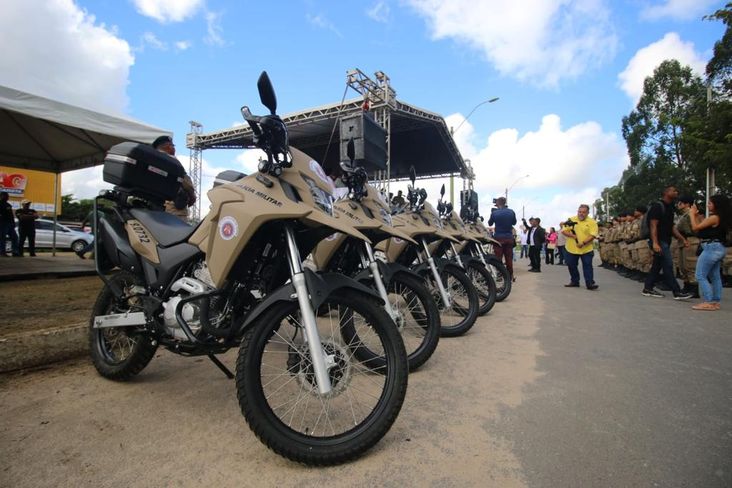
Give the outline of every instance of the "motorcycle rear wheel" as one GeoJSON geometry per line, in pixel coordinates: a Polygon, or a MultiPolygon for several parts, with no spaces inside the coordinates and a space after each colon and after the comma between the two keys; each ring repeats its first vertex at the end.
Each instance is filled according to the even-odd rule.
{"type": "Polygon", "coordinates": [[[136,297],[127,294],[132,286],[142,284],[141,279],[126,271],[119,271],[110,280],[115,283],[126,293],[125,298],[118,300],[108,285],[105,285],[99,294],[91,314],[88,335],[91,359],[99,374],[106,378],[119,381],[125,381],[136,375],[144,369],[154,356],[158,345],[153,345],[150,338],[140,333],[133,327],[119,327],[98,329],[93,327],[94,316],[128,312],[132,310],[140,311],[135,305],[136,297]]]}
{"type": "Polygon", "coordinates": [[[406,353],[398,332],[383,308],[372,297],[354,290],[339,291],[332,294],[319,309],[318,328],[325,353],[330,356],[334,365],[329,371],[333,391],[325,395],[318,393],[296,302],[280,302],[272,306],[243,337],[237,361],[236,387],[241,410],[248,424],[258,438],[273,451],[291,460],[311,465],[334,465],[354,459],[370,448],[384,436],[398,416],[406,393],[408,374],[406,353]],[[376,363],[358,360],[356,350],[361,347],[379,352],[385,361],[376,363]],[[342,330],[352,326],[356,331],[357,342],[345,341],[342,330]]]}

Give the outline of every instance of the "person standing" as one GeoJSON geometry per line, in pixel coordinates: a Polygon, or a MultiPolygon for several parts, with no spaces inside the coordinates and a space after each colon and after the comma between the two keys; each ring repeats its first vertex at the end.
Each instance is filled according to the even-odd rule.
{"type": "Polygon", "coordinates": [[[554,256],[557,244],[558,235],[554,227],[550,227],[549,231],[546,238],[545,260],[545,264],[550,265],[548,264],[554,265],[554,256]]]}
{"type": "Polygon", "coordinates": [[[729,199],[722,195],[715,195],[710,197],[707,206],[710,216],[700,221],[697,206],[693,204],[690,209],[692,230],[700,237],[702,252],[698,258],[695,273],[703,303],[692,306],[693,310],[701,310],[712,311],[720,309],[722,286],[720,268],[726,254],[725,243],[731,223],[732,213],[729,199]]]}
{"type": "MultiPolygon", "coordinates": [[[[173,201],[165,201],[165,211],[176,216],[187,222],[188,218],[188,207],[192,206],[196,201],[196,196],[192,181],[189,176],[185,174],[178,193],[173,201]]],[[[175,158],[175,146],[170,136],[165,135],[157,138],[152,144],[153,148],[165,153],[175,158]]]]}
{"type": "Polygon", "coordinates": [[[648,244],[653,254],[652,266],[646,278],[642,292],[645,297],[664,298],[663,294],[653,289],[662,269],[665,282],[673,294],[675,300],[686,300],[692,298],[692,294],[683,292],[675,278],[673,270],[673,261],[671,249],[671,242],[672,236],[683,242],[685,247],[689,246],[688,242],[679,232],[674,223],[674,202],[678,195],[678,191],[674,185],[667,185],[664,189],[661,201],[655,202],[648,208],[647,218],[649,234],[648,244]]]}
{"type": "Polygon", "coordinates": [[[514,211],[506,206],[506,200],[503,196],[496,199],[496,208],[491,213],[488,224],[495,226],[494,237],[500,244],[500,246],[494,246],[494,251],[499,260],[504,259],[506,267],[512,279],[514,275],[513,270],[513,249],[515,245],[514,231],[513,227],[517,221],[514,211]]]}
{"type": "Polygon", "coordinates": [[[19,240],[18,251],[19,256],[23,256],[23,252],[26,239],[28,240],[29,255],[35,258],[35,234],[36,236],[35,222],[39,217],[38,213],[30,207],[31,202],[27,199],[21,200],[21,209],[16,211],[16,216],[18,219],[19,240]]]}
{"type": "Polygon", "coordinates": [[[520,228],[520,258],[528,258],[528,243],[527,239],[528,235],[528,228],[522,225],[520,228]]]}
{"type": "Polygon", "coordinates": [[[563,226],[562,233],[567,237],[566,246],[566,260],[570,275],[570,283],[564,287],[579,287],[580,279],[578,265],[581,260],[584,280],[587,290],[596,290],[600,287],[595,283],[592,262],[594,255],[594,248],[593,241],[598,237],[599,233],[597,222],[589,216],[589,205],[583,204],[578,207],[577,216],[571,217],[563,226]]]}
{"type": "Polygon", "coordinates": [[[9,196],[7,192],[0,192],[0,256],[4,257],[8,256],[6,249],[7,238],[9,238],[11,243],[11,251],[14,256],[19,256],[18,241],[18,237],[15,228],[15,221],[13,209],[9,202],[9,196]]]}
{"type": "MultiPolygon", "coordinates": [[[[529,257],[531,265],[529,272],[541,272],[541,260],[540,253],[545,241],[546,233],[544,229],[540,225],[540,218],[529,218],[530,226],[527,239],[529,247],[529,257]]],[[[526,226],[526,220],[522,221],[526,226]]]]}
{"type": "Polygon", "coordinates": [[[567,237],[562,233],[560,227],[560,232],[557,233],[557,256],[559,260],[557,264],[560,265],[565,265],[566,245],[567,237]]]}
{"type": "Polygon", "coordinates": [[[694,298],[699,298],[698,284],[695,277],[695,272],[698,259],[697,252],[700,243],[699,239],[695,234],[692,228],[690,207],[695,203],[693,197],[686,195],[679,197],[676,208],[682,213],[677,221],[676,226],[678,230],[686,239],[690,247],[685,247],[681,246],[678,250],[679,258],[679,270],[684,286],[683,291],[687,292],[692,294],[694,298]]]}

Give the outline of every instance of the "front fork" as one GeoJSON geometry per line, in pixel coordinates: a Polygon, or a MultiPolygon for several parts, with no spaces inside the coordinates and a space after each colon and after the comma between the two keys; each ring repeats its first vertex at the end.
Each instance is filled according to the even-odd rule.
{"type": "Polygon", "coordinates": [[[310,301],[310,295],[308,291],[299,251],[297,247],[292,227],[288,225],[284,228],[288,251],[288,261],[290,268],[291,280],[295,290],[300,309],[305,338],[310,354],[318,390],[321,395],[325,395],[331,392],[332,388],[328,370],[334,366],[334,360],[332,356],[327,356],[324,352],[317,328],[316,317],[310,301]]]}
{"type": "Polygon", "coordinates": [[[457,262],[462,269],[466,269],[459,254],[458,253],[455,246],[453,242],[450,242],[451,248],[454,256],[457,262]]]}
{"type": "Polygon", "coordinates": [[[443,302],[446,308],[448,308],[452,306],[451,300],[449,294],[445,288],[443,284],[435,263],[434,259],[431,255],[428,248],[427,243],[423,237],[421,240],[429,266],[433,274],[434,278],[436,282],[443,302]]]}
{"type": "Polygon", "coordinates": [[[471,247],[471,251],[472,255],[478,257],[487,270],[490,272],[495,282],[497,278],[497,273],[494,266],[488,266],[487,262],[482,251],[477,243],[474,243],[471,247]]]}
{"type": "Polygon", "coordinates": [[[398,317],[391,304],[381,275],[379,269],[371,244],[367,242],[364,242],[366,253],[366,263],[371,272],[377,290],[384,302],[384,307],[386,311],[396,324],[398,317]]]}

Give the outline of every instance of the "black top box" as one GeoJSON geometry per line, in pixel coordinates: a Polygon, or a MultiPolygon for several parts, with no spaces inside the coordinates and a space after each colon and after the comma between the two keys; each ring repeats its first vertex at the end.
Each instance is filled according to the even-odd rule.
{"type": "Polygon", "coordinates": [[[181,187],[181,184],[186,173],[182,165],[176,158],[155,149],[149,145],[131,142],[124,142],[111,147],[104,159],[103,177],[104,181],[125,189],[134,195],[155,201],[173,200],[181,187]]]}

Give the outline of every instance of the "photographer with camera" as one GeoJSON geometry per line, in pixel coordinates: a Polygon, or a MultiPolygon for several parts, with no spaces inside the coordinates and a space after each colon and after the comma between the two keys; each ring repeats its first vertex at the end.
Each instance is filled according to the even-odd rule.
{"type": "Polygon", "coordinates": [[[571,217],[563,223],[562,232],[567,238],[565,247],[566,253],[565,258],[570,274],[570,283],[564,287],[579,287],[580,280],[578,264],[581,259],[582,269],[587,290],[598,290],[598,286],[594,281],[592,262],[594,255],[594,247],[592,243],[597,237],[599,233],[597,222],[589,216],[589,205],[583,204],[578,207],[577,216],[571,217]]]}
{"type": "Polygon", "coordinates": [[[494,237],[500,244],[500,247],[495,246],[494,252],[499,259],[504,258],[506,267],[513,281],[514,280],[513,265],[513,249],[515,245],[514,230],[513,226],[517,223],[516,215],[513,210],[509,209],[506,205],[506,200],[503,196],[493,200],[496,208],[491,210],[491,215],[488,222],[488,226],[495,226],[494,237]]]}

